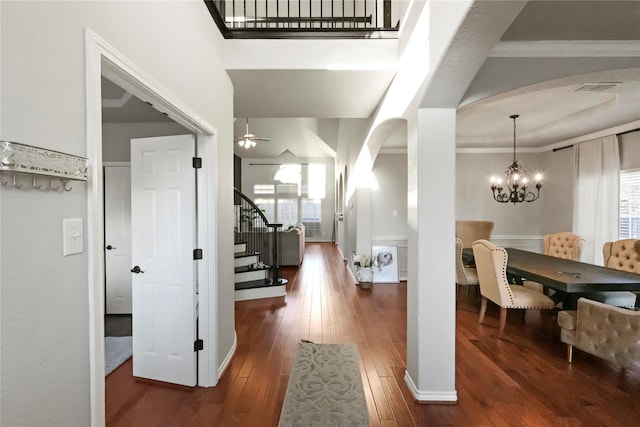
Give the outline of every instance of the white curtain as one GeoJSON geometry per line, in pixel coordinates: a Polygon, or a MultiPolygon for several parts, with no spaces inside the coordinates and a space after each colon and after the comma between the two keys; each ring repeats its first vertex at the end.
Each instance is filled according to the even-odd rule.
{"type": "Polygon", "coordinates": [[[605,242],[618,240],[619,200],[619,184],[620,162],[617,136],[613,135],[599,139],[578,144],[574,146],[575,152],[575,181],[573,223],[573,232],[585,239],[581,260],[588,263],[603,265],[602,247],[605,242]]]}

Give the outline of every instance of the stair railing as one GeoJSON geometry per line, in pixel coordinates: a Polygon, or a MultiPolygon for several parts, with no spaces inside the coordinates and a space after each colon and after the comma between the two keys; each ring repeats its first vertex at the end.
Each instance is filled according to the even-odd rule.
{"type": "Polygon", "coordinates": [[[238,190],[234,188],[234,203],[235,209],[234,232],[234,243],[245,243],[247,252],[257,255],[260,262],[270,267],[272,284],[277,285],[280,281],[280,270],[281,254],[279,249],[282,244],[282,235],[278,231],[282,228],[282,224],[270,223],[264,214],[263,210],[245,195],[238,190]]]}

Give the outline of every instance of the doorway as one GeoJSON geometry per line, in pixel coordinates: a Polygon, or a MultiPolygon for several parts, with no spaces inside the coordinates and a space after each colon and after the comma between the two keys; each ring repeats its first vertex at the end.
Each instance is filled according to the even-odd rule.
{"type": "Polygon", "coordinates": [[[198,245],[208,255],[198,270],[199,298],[198,310],[199,334],[208,344],[199,354],[198,367],[198,385],[207,387],[215,385],[218,380],[218,365],[216,332],[217,302],[215,289],[216,265],[216,247],[215,243],[217,190],[214,178],[216,133],[215,129],[192,114],[171,96],[169,92],[127,58],[87,28],[86,36],[87,152],[90,166],[90,174],[87,184],[87,213],[90,350],[91,404],[92,425],[104,425],[104,332],[105,296],[104,192],[102,120],[101,80],[103,76],[143,101],[149,103],[197,136],[196,143],[198,157],[202,158],[202,167],[199,171],[203,185],[199,185],[197,191],[200,202],[197,209],[198,235],[198,245]]]}

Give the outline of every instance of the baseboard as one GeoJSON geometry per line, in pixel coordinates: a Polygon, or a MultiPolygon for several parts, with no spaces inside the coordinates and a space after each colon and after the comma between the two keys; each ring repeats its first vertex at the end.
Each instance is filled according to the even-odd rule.
{"type": "Polygon", "coordinates": [[[407,371],[404,376],[405,383],[409,389],[416,403],[425,404],[456,404],[458,401],[457,393],[455,390],[451,392],[445,392],[423,391],[418,390],[411,378],[407,371]]]}
{"type": "Polygon", "coordinates": [[[286,285],[278,285],[268,286],[257,288],[235,290],[235,301],[241,301],[266,298],[282,297],[286,296],[286,285]]]}
{"type": "Polygon", "coordinates": [[[231,348],[222,362],[218,369],[218,377],[217,375],[218,381],[220,379],[225,371],[229,365],[235,353],[237,346],[237,336],[234,330],[234,339],[233,344],[231,348]]]}

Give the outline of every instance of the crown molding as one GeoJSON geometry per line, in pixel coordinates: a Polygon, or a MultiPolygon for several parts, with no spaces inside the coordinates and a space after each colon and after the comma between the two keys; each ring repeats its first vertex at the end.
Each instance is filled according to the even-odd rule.
{"type": "MultiPolygon", "coordinates": [[[[598,131],[539,147],[518,147],[518,153],[539,153],[551,151],[555,149],[564,148],[576,144],[612,135],[615,135],[636,129],[640,127],[640,120],[635,121],[598,131]]],[[[494,154],[513,153],[513,147],[470,147],[468,148],[457,148],[455,153],[468,154],[494,154]]]]}
{"type": "Polygon", "coordinates": [[[634,40],[617,40],[607,41],[574,40],[570,41],[506,41],[496,44],[489,56],[494,58],[507,57],[602,57],[640,57],[640,41],[634,40]]]}

